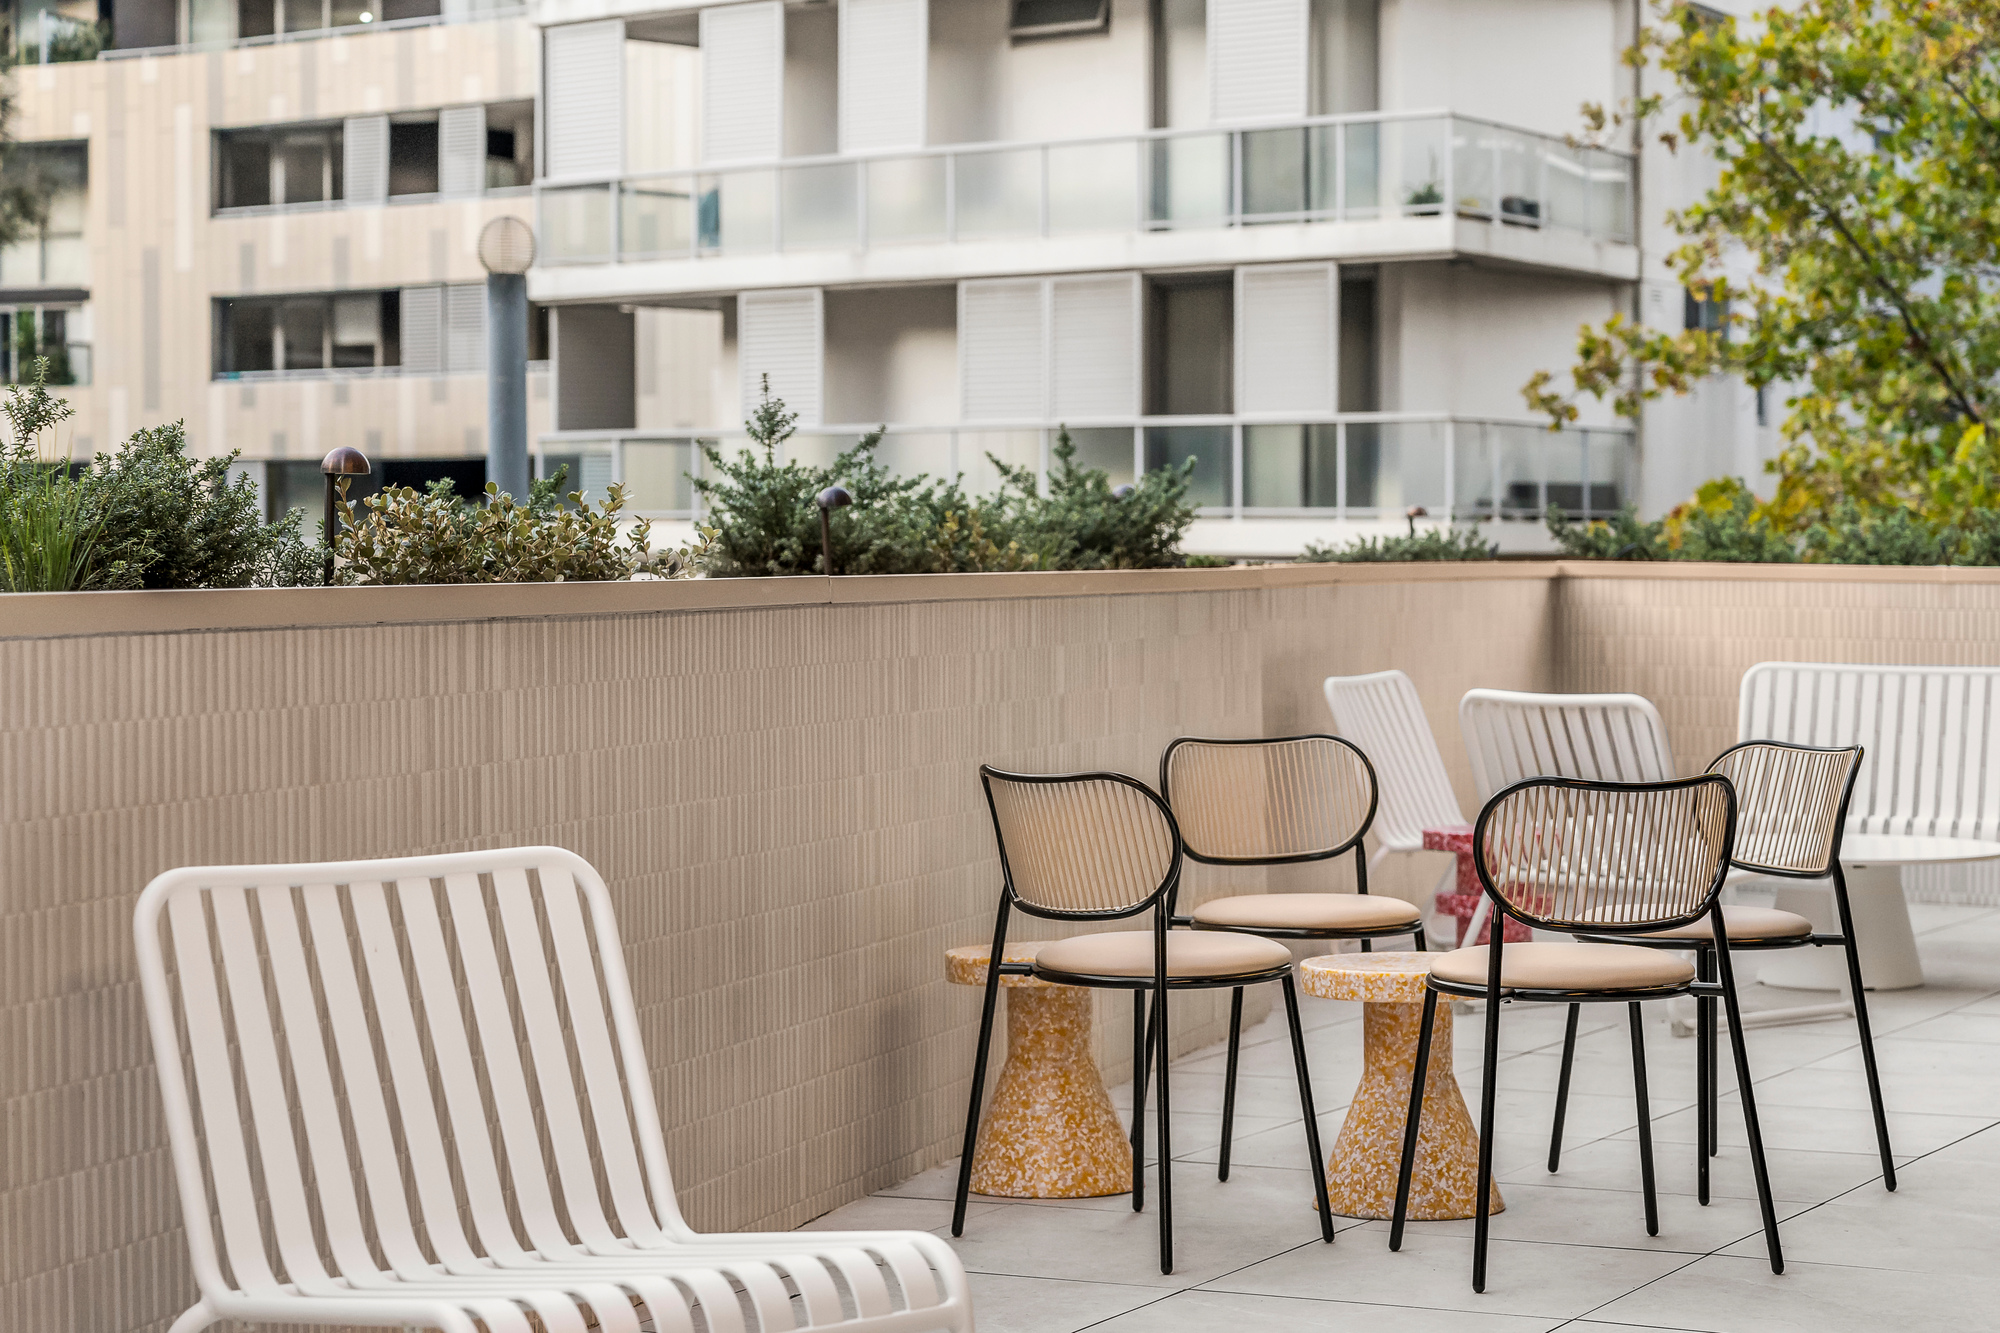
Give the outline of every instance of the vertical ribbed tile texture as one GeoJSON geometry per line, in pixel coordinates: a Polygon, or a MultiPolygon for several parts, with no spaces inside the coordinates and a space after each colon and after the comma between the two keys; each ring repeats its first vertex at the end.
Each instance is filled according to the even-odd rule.
{"type": "MultiPolygon", "coordinates": [[[[0,1328],[117,1332],[160,1329],[193,1298],[133,967],[129,920],[138,889],[173,865],[311,860],[553,842],[589,858],[613,886],[683,1207],[705,1229],[791,1226],[955,1154],[979,997],[944,981],[944,949],[989,938],[999,879],[974,769],[981,760],[1030,771],[1111,767],[1153,782],[1161,749],[1175,735],[1326,729],[1317,681],[1330,672],[1406,664],[1443,720],[1463,683],[1544,684],[1548,580],[1512,582],[808,607],[620,617],[0,641],[7,691],[0,788],[0,1160],[0,1328]],[[1480,645],[1496,618],[1507,648],[1480,645]]],[[[1110,1078],[1124,1077],[1130,1019],[1109,1000],[1099,1003],[1098,1051],[1110,1078]]],[[[1175,1026],[1189,1046],[1220,1036],[1218,1003],[1201,998],[1175,1026]]],[[[1192,875],[1190,903],[1223,881],[1192,875]]],[[[1062,933],[1028,921],[1024,938],[1062,933]]]]}

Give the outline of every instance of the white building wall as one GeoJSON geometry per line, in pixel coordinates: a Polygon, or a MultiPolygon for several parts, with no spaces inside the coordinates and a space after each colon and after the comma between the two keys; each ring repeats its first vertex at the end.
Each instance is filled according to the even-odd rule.
{"type": "Polygon", "coordinates": [[[828,291],[826,295],[826,420],[834,423],[944,425],[958,421],[956,288],[948,285],[828,291]]]}
{"type": "MultiPolygon", "coordinates": [[[[1620,308],[1620,292],[1610,285],[1456,264],[1382,265],[1379,281],[1383,410],[1441,412],[1477,417],[1522,418],[1528,411],[1519,391],[1537,369],[1558,370],[1566,384],[1580,324],[1601,321],[1620,308]]],[[[1581,425],[1614,425],[1610,408],[1585,399],[1581,425]]]]}
{"type": "Polygon", "coordinates": [[[929,112],[931,142],[938,144],[1045,139],[1136,133],[1149,127],[1151,48],[1147,0],[1113,0],[1109,32],[1012,44],[1007,31],[1009,6],[999,0],[932,0],[929,112]]]}
{"type": "Polygon", "coordinates": [[[1586,101],[1610,105],[1621,93],[1620,0],[1381,0],[1381,107],[1388,110],[1442,108],[1552,134],[1572,134],[1583,128],[1579,108],[1586,101]]]}

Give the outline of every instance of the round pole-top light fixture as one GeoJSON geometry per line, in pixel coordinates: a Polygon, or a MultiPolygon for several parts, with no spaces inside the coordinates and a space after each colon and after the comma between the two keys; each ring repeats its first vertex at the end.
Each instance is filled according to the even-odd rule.
{"type": "Polygon", "coordinates": [[[372,470],[370,462],[361,451],[350,446],[340,446],[329,452],[322,461],[322,472],[330,477],[339,476],[369,475],[372,470]]]}
{"type": "Polygon", "coordinates": [[[478,256],[485,269],[491,274],[522,275],[532,266],[535,258],[535,243],[532,229],[524,220],[510,215],[491,219],[481,230],[477,246],[478,256]]]}

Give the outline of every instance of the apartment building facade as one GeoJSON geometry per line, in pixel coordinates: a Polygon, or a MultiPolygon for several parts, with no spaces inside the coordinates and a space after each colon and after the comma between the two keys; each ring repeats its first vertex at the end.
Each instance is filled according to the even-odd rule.
{"type": "MultiPolygon", "coordinates": [[[[379,463],[373,482],[410,483],[448,474],[470,488],[482,481],[485,438],[484,276],[474,242],[489,219],[532,212],[540,38],[521,10],[469,10],[455,1],[297,0],[123,0],[100,15],[72,4],[16,14],[16,113],[8,169],[33,172],[50,201],[44,226],[0,255],[0,312],[8,321],[0,377],[18,381],[41,355],[76,412],[60,444],[76,459],[114,448],[136,428],[183,421],[199,453],[238,452],[274,512],[318,501],[320,456],[337,445],[356,445],[379,463]]],[[[534,376],[530,418],[546,404],[546,378],[534,376]]]]}
{"type": "Polygon", "coordinates": [[[1575,429],[1553,433],[1525,414],[1519,388],[1536,369],[1567,367],[1579,324],[1620,312],[1678,321],[1683,301],[1664,269],[1663,211],[1701,183],[1701,166],[1577,140],[1582,102],[1614,103],[1632,89],[1620,57],[1641,14],[1631,0],[818,0],[705,5],[656,0],[541,0],[545,120],[531,296],[551,307],[552,407],[542,451],[616,472],[699,465],[699,441],[740,439],[738,424],[766,380],[801,416],[796,455],[822,458],[880,424],[891,466],[991,484],[991,460],[1046,468],[1058,430],[1116,479],[1192,460],[1201,515],[1189,547],[1229,555],[1289,555],[1308,542],[1402,528],[1412,506],[1434,521],[1480,522],[1505,546],[1537,546],[1546,504],[1601,514],[1630,499],[1655,512],[1760,447],[1733,390],[1661,412],[1676,439],[1636,431],[1593,403],[1575,429]],[[626,369],[647,317],[670,319],[685,344],[711,346],[708,374],[678,376],[672,403],[626,369]]]}

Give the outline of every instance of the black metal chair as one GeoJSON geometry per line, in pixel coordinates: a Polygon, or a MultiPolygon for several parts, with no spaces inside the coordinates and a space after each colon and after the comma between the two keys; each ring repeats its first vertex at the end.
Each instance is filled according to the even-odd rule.
{"type": "MultiPolygon", "coordinates": [[[[1237,932],[1281,941],[1358,939],[1366,951],[1377,938],[1410,935],[1418,952],[1426,948],[1420,908],[1394,896],[1368,894],[1365,837],[1378,807],[1378,784],[1371,762],[1353,742],[1326,734],[1266,739],[1177,739],[1168,746],[1161,760],[1160,790],[1176,817],[1188,859],[1218,866],[1263,866],[1331,860],[1352,851],[1356,884],[1355,893],[1227,894],[1204,903],[1172,924],[1200,930],[1237,932]]],[[[1229,1177],[1244,989],[1236,987],[1232,998],[1218,1177],[1229,1177]]]]}
{"type": "Polygon", "coordinates": [[[1500,1018],[1505,1001],[1627,1003],[1631,1030],[1645,1217],[1648,1235],[1659,1233],[1640,1005],[1645,1001],[1687,994],[1722,999],[1730,1018],[1734,1059],[1771,1268],[1782,1273],[1783,1260],[1741,1027],[1728,938],[1718,895],[1730,865],[1736,825],[1736,795],[1727,776],[1708,774],[1678,781],[1624,784],[1547,777],[1529,778],[1497,793],[1480,813],[1474,832],[1475,867],[1495,911],[1541,929],[1594,934],[1619,941],[1506,943],[1496,928],[1490,944],[1438,955],[1428,980],[1390,1240],[1392,1251],[1401,1245],[1417,1145],[1431,1035],[1439,993],[1486,1001],[1473,1275],[1474,1290],[1485,1291],[1500,1018]],[[1680,953],[1632,944],[1631,937],[1705,921],[1709,924],[1718,981],[1697,980],[1696,967],[1680,953]]]}
{"type": "MultiPolygon", "coordinates": [[[[1750,741],[1726,749],[1707,770],[1730,778],[1739,798],[1738,830],[1730,862],[1733,868],[1760,875],[1802,879],[1830,878],[1841,930],[1819,933],[1804,916],[1776,909],[1726,905],[1721,909],[1731,951],[1834,946],[1843,947],[1886,1190],[1895,1191],[1897,1182],[1840,854],[1850,801],[1864,751],[1861,747],[1821,748],[1771,741],[1750,741]]],[[[1718,1153],[1719,1091],[1715,1002],[1712,997],[1697,998],[1698,1198],[1704,1205],[1710,1201],[1709,1159],[1718,1153]]],[[[1702,922],[1623,939],[1628,944],[1695,951],[1699,978],[1714,980],[1714,947],[1702,922]]],[[[1572,1005],[1567,1023],[1548,1164],[1549,1172],[1557,1172],[1578,1020],[1577,1006],[1572,1005]]],[[[1585,931],[1578,938],[1599,938],[1585,931]]]]}
{"type": "Polygon", "coordinates": [[[1144,1112],[1148,1045],[1157,1059],[1161,1272],[1173,1271],[1172,1247],[1168,1008],[1163,999],[1171,991],[1279,982],[1284,993],[1324,1241],[1334,1240],[1289,950],[1272,941],[1245,936],[1169,930],[1184,857],[1180,832],[1166,803],[1141,781],[1116,773],[1017,775],[982,765],[980,771],[998,843],[1003,880],[990,958],[1003,959],[1011,911],[1059,921],[1110,921],[1152,913],[1151,929],[1083,934],[1043,945],[1032,964],[1002,963],[989,967],[952,1224],[953,1236],[962,1235],[1001,975],[1031,975],[1058,985],[1132,990],[1134,998],[1133,1208],[1143,1210],[1144,1112]],[[1147,995],[1159,996],[1149,1025],[1147,995]]]}

